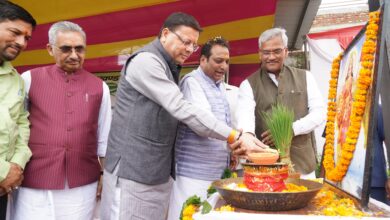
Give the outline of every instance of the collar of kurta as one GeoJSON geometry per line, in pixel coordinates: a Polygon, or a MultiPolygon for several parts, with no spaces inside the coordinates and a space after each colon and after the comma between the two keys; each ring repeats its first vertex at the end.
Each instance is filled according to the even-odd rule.
{"type": "MultiPolygon", "coordinates": [[[[262,74],[266,74],[264,73],[270,74],[274,74],[276,76],[274,73],[271,73],[267,71],[264,65],[262,65],[260,66],[261,72],[262,74]]],[[[286,65],[283,64],[281,68],[281,72],[280,70],[278,77],[279,76],[283,75],[286,69],[286,65]]]]}
{"type": "Polygon", "coordinates": [[[157,49],[161,54],[167,63],[172,73],[174,79],[177,84],[178,82],[181,69],[181,66],[175,63],[173,59],[164,48],[158,38],[156,38],[152,43],[152,45],[156,47],[157,49]]]}
{"type": "Polygon", "coordinates": [[[219,88],[221,84],[222,81],[223,83],[223,79],[216,81],[216,82],[212,79],[202,70],[200,66],[199,66],[197,70],[197,71],[201,72],[202,77],[208,82],[215,85],[219,88]]]}
{"type": "Polygon", "coordinates": [[[54,65],[52,68],[52,70],[55,74],[59,74],[59,75],[64,78],[76,80],[79,79],[84,71],[83,69],[80,69],[70,74],[61,69],[60,67],[55,64],[54,65]]]}
{"type": "Polygon", "coordinates": [[[12,62],[4,61],[2,65],[0,67],[0,75],[10,74],[10,73],[14,71],[14,69],[11,63],[12,62]]]}

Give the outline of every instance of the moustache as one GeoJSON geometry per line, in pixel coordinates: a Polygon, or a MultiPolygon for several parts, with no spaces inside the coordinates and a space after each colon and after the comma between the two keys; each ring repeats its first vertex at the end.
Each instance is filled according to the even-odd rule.
{"type": "Polygon", "coordinates": [[[13,44],[6,47],[11,48],[12,48],[16,50],[21,51],[22,50],[22,46],[18,44],[13,44]]]}
{"type": "Polygon", "coordinates": [[[70,58],[65,61],[67,62],[79,62],[82,60],[75,58],[70,58]]]}

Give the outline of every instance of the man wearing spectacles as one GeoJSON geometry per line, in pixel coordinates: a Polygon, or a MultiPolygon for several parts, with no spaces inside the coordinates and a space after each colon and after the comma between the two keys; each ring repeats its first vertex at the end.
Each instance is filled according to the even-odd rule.
{"type": "Polygon", "coordinates": [[[284,64],[288,55],[287,44],[288,39],[285,30],[281,28],[273,28],[262,33],[259,38],[259,54],[261,62],[261,68],[241,83],[239,93],[237,114],[238,126],[243,128],[245,132],[253,133],[265,143],[271,146],[274,145],[271,135],[266,127],[262,117],[262,112],[269,112],[273,104],[282,103],[295,112],[295,118],[292,128],[294,135],[290,150],[290,154],[292,162],[296,171],[302,174],[301,178],[315,178],[316,158],[316,148],[313,130],[324,122],[326,117],[326,108],[315,80],[311,73],[308,71],[297,69],[284,64]]]}
{"type": "Polygon", "coordinates": [[[33,153],[32,157],[25,170],[25,179],[15,199],[15,220],[34,219],[92,219],[95,206],[101,192],[101,174],[107,143],[109,127],[111,120],[111,106],[109,88],[102,80],[83,69],[83,65],[85,57],[86,35],[80,26],[72,22],[62,21],[52,25],[49,30],[49,42],[47,46],[48,53],[55,59],[55,64],[30,70],[22,74],[25,83],[30,115],[31,131],[29,146],[33,153]]]}
{"type": "MultiPolygon", "coordinates": [[[[234,143],[240,137],[238,132],[216,118],[210,113],[185,100],[178,86],[179,74],[182,65],[197,48],[197,43],[201,29],[197,21],[192,16],[182,13],[173,13],[165,21],[157,38],[152,42],[130,56],[123,68],[117,91],[117,100],[110,132],[105,166],[104,185],[102,199],[102,220],[112,219],[115,214],[113,210],[119,209],[119,219],[147,219],[162,220],[166,218],[172,183],[170,176],[175,176],[174,161],[174,146],[178,121],[182,122],[188,126],[200,136],[209,137],[234,143]],[[115,200],[120,197],[120,201],[115,200]]],[[[241,147],[234,149],[236,154],[240,154],[250,151],[262,151],[266,146],[256,139],[241,139],[236,143],[241,143],[241,147]]]]}
{"type": "Polygon", "coordinates": [[[36,25],[36,22],[32,15],[23,8],[8,1],[0,1],[0,220],[5,220],[9,194],[21,184],[23,179],[23,170],[31,156],[31,152],[27,144],[30,133],[29,128],[28,113],[24,107],[25,90],[22,78],[13,67],[10,61],[14,60],[27,46],[28,41],[31,39],[32,32],[36,25]]]}

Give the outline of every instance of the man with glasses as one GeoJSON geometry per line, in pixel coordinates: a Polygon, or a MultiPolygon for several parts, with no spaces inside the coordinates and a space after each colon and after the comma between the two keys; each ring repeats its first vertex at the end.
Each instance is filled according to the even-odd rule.
{"type": "Polygon", "coordinates": [[[238,126],[243,128],[243,131],[254,134],[265,143],[271,146],[274,145],[272,137],[266,127],[262,117],[262,113],[271,111],[272,105],[280,102],[295,112],[295,118],[292,128],[294,135],[292,142],[290,154],[292,162],[296,171],[302,174],[301,178],[315,178],[316,158],[316,148],[313,130],[325,121],[326,117],[326,108],[320,92],[314,78],[310,72],[291,67],[284,64],[288,54],[287,45],[288,38],[284,29],[280,28],[273,28],[262,33],[259,38],[259,54],[261,62],[261,66],[259,70],[254,73],[241,83],[239,93],[237,114],[238,126]]]}
{"type": "MultiPolygon", "coordinates": [[[[175,176],[174,163],[174,146],[178,120],[189,126],[197,135],[214,138],[234,143],[241,134],[217,119],[210,113],[185,100],[178,86],[179,74],[181,66],[190,55],[198,48],[197,43],[201,29],[197,21],[190,15],[183,13],[173,13],[165,21],[157,38],[152,42],[130,56],[123,68],[117,91],[117,100],[109,137],[106,159],[102,200],[102,219],[144,219],[165,220],[169,201],[172,182],[170,176],[175,176]]],[[[240,148],[235,148],[235,153],[240,154],[252,151],[262,151],[268,147],[253,137],[244,136],[236,143],[241,143],[240,148]]]]}
{"type": "Polygon", "coordinates": [[[23,170],[31,156],[31,152],[27,145],[28,139],[30,134],[29,129],[28,113],[24,107],[25,90],[22,78],[13,67],[10,61],[14,60],[27,46],[28,41],[31,39],[32,32],[36,25],[36,22],[32,15],[23,8],[17,5],[7,1],[0,1],[0,220],[6,219],[6,212],[8,200],[8,194],[17,189],[23,179],[23,170]]]}
{"type": "Polygon", "coordinates": [[[63,21],[53,24],[49,30],[49,42],[47,46],[48,53],[55,59],[55,64],[30,70],[22,74],[25,83],[28,100],[28,109],[30,113],[31,133],[28,143],[33,155],[25,170],[25,179],[15,199],[15,220],[34,219],[92,219],[96,201],[100,197],[101,189],[100,182],[108,135],[111,118],[111,106],[109,88],[102,80],[83,69],[83,65],[85,57],[86,35],[80,26],[71,22],[63,21]]]}

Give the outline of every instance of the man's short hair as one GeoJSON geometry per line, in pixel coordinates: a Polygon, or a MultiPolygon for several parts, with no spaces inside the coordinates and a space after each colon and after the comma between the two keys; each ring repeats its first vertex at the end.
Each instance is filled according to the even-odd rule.
{"type": "Polygon", "coordinates": [[[36,27],[36,22],[32,15],[26,10],[18,5],[8,1],[0,0],[0,23],[1,23],[8,20],[10,21],[21,20],[32,25],[33,29],[36,27]]]}
{"type": "Polygon", "coordinates": [[[286,34],[286,30],[282,28],[273,28],[265,31],[261,34],[258,40],[259,46],[260,49],[263,43],[275,37],[281,37],[281,38],[283,42],[284,47],[288,48],[287,47],[288,43],[288,38],[286,34]]]}
{"type": "Polygon", "coordinates": [[[202,47],[201,52],[201,56],[205,56],[208,60],[211,55],[211,50],[213,46],[218,45],[224,47],[226,47],[229,51],[230,49],[230,47],[228,41],[223,38],[224,37],[219,36],[208,40],[202,47]]]}
{"type": "Polygon", "coordinates": [[[61,21],[53,24],[50,28],[48,34],[49,40],[49,44],[54,45],[55,45],[58,32],[77,32],[81,34],[83,38],[85,43],[86,43],[86,35],[82,28],[77,24],[72,22],[66,21],[61,21]]]}
{"type": "Polygon", "coordinates": [[[197,20],[192,16],[188,14],[180,12],[175,12],[168,16],[166,20],[164,21],[163,25],[160,30],[158,37],[159,38],[161,37],[162,31],[164,28],[168,28],[170,31],[174,31],[180,26],[185,26],[190,27],[199,32],[203,31],[202,30],[197,20]]]}

